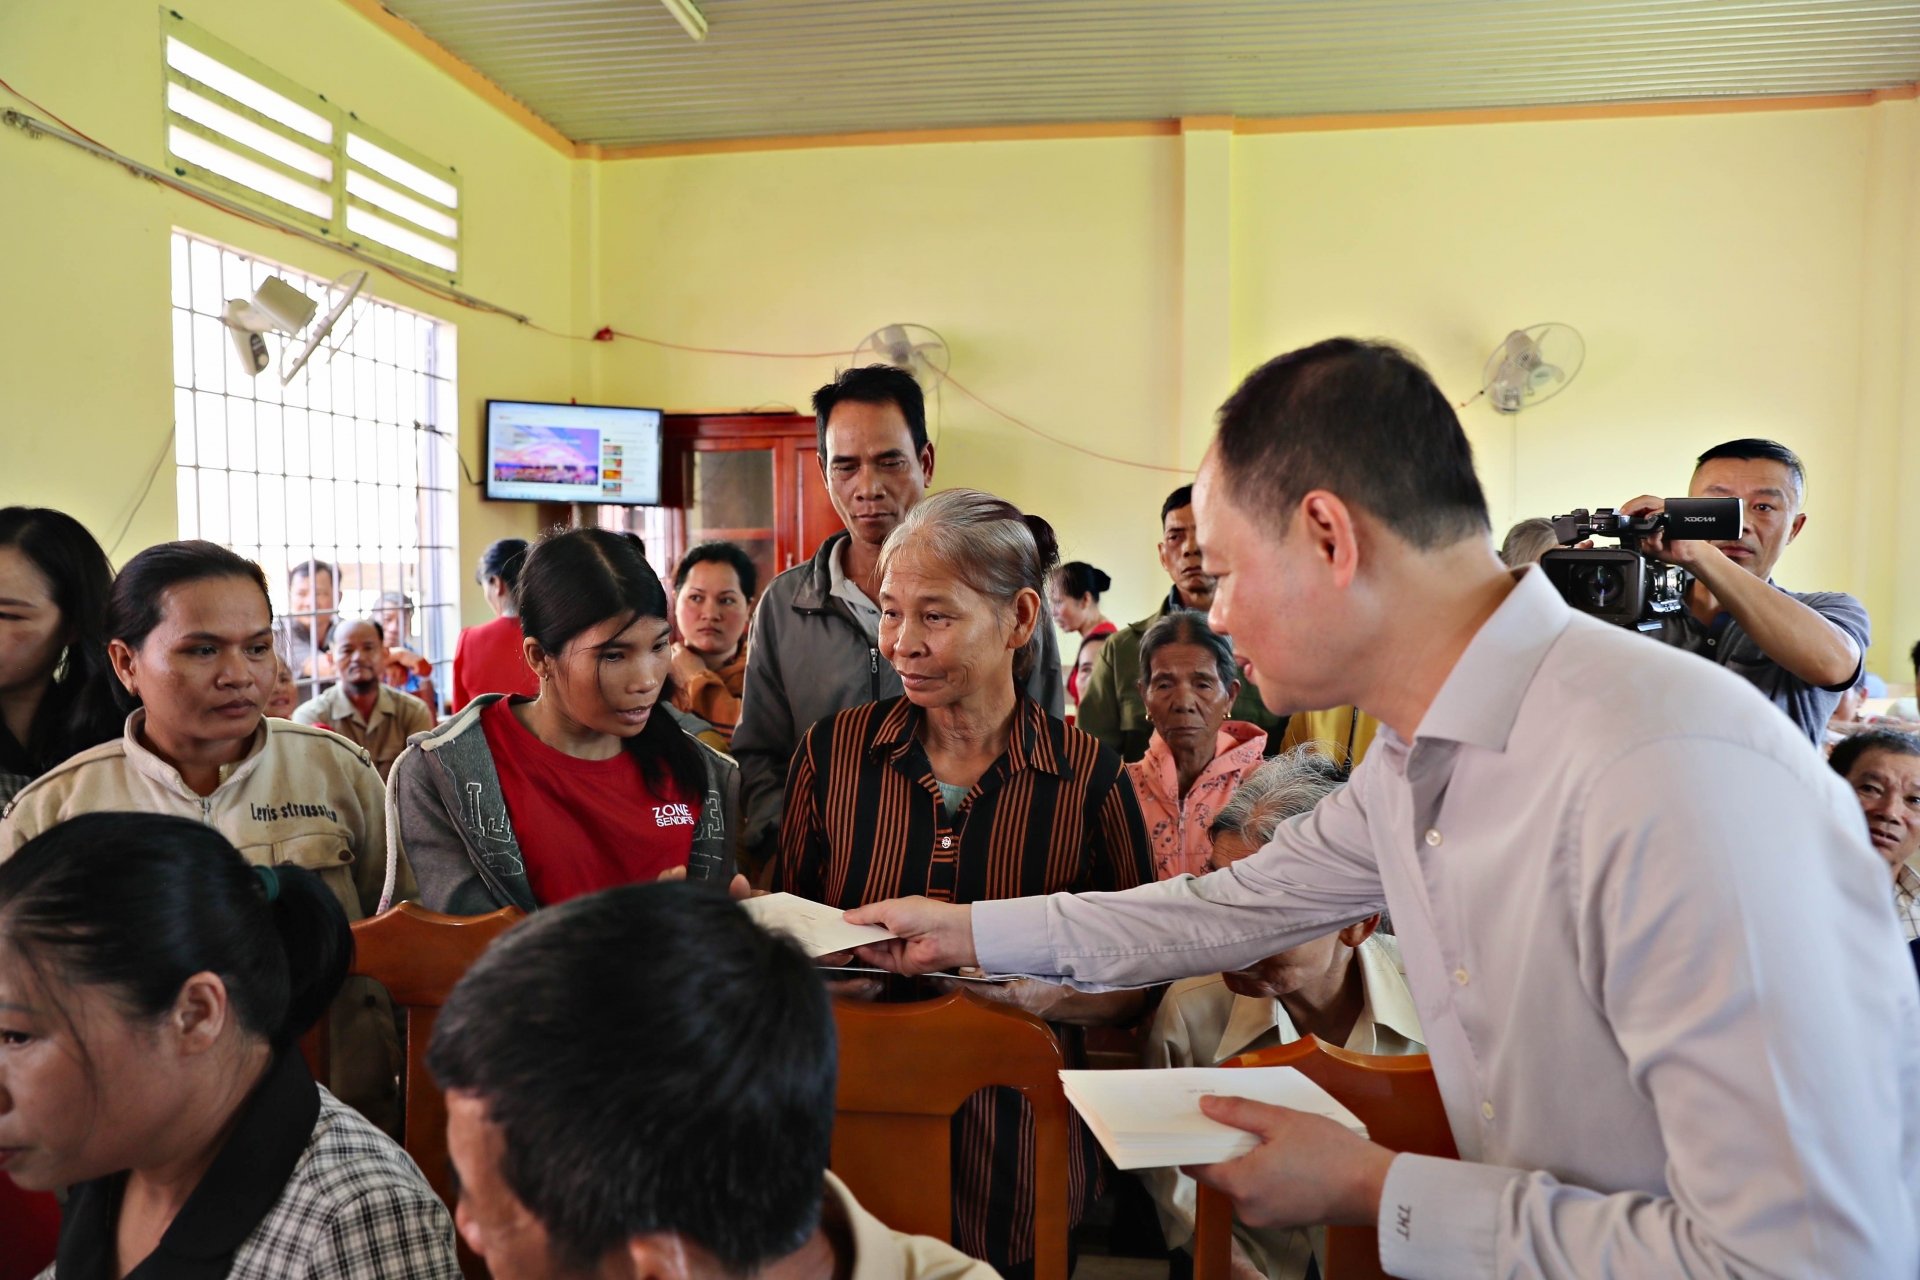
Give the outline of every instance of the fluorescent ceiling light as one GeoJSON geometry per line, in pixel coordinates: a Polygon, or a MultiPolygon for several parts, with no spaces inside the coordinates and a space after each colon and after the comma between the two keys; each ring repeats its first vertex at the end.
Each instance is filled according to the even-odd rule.
{"type": "Polygon", "coordinates": [[[704,41],[708,32],[708,22],[692,0],[661,0],[662,5],[679,23],[691,38],[696,41],[704,41]]]}

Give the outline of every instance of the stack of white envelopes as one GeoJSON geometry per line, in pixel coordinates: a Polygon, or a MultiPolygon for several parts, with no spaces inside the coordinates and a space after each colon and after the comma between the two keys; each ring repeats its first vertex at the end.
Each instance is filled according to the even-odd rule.
{"type": "Polygon", "coordinates": [[[1244,1098],[1326,1116],[1364,1138],[1368,1133],[1359,1118],[1294,1067],[1202,1068],[1086,1071],[1060,1071],[1065,1093],[1120,1170],[1218,1163],[1244,1155],[1258,1145],[1254,1134],[1211,1120],[1200,1111],[1200,1099],[1207,1095],[1244,1098]]]}

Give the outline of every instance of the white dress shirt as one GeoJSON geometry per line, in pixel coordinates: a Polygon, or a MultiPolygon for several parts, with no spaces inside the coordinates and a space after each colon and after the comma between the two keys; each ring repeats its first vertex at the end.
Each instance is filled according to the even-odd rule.
{"type": "Polygon", "coordinates": [[[1062,976],[1085,986],[1124,986],[1235,968],[1385,908],[1390,909],[1461,1162],[1401,1154],[1389,1167],[1378,1222],[1383,1266],[1400,1277],[1913,1277],[1920,1272],[1920,988],[1887,902],[1886,865],[1869,846],[1858,801],[1794,727],[1745,682],[1701,659],[1572,612],[1538,571],[1529,569],[1458,660],[1409,743],[1384,728],[1348,786],[1281,828],[1267,848],[1207,877],[1180,877],[1119,894],[1058,895],[973,904],[978,960],[991,971],[1062,976]]]}

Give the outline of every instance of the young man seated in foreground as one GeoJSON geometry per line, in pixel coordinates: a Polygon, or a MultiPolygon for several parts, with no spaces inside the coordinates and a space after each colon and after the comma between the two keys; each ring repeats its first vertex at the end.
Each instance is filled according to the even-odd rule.
{"type": "Polygon", "coordinates": [[[812,962],[788,940],[761,931],[739,907],[709,885],[660,882],[612,889],[541,911],[495,945],[458,984],[437,1023],[428,1063],[448,1095],[448,1146],[462,1190],[456,1223],[497,1280],[576,1276],[701,1280],[752,1275],[758,1280],[993,1280],[994,1271],[939,1241],[894,1232],[865,1211],[827,1167],[835,1102],[837,1055],[828,997],[812,962]],[[692,959],[697,980],[673,979],[692,959]]]}

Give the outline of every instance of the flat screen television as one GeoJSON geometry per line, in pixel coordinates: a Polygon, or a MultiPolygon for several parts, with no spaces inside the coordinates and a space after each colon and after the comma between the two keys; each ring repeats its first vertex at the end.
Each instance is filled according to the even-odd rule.
{"type": "Polygon", "coordinates": [[[656,409],[498,400],[487,401],[486,497],[499,500],[657,506],[661,495],[662,459],[662,414],[656,409]]]}

